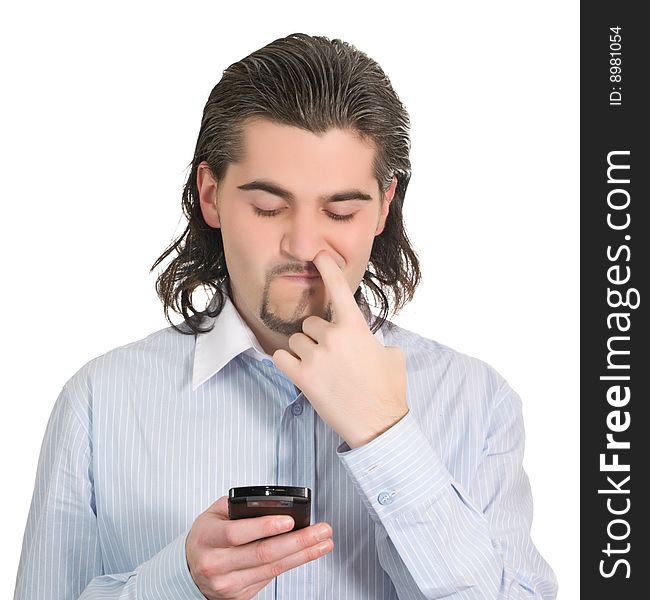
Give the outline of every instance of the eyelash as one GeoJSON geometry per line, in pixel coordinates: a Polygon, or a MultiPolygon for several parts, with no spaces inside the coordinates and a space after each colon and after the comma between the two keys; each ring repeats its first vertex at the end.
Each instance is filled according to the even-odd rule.
{"type": "MultiPolygon", "coordinates": [[[[281,209],[269,210],[263,210],[258,208],[259,207],[253,207],[255,213],[259,216],[268,217],[272,217],[278,214],[281,209]]],[[[354,217],[354,213],[346,215],[339,215],[332,213],[326,212],[329,218],[335,221],[349,221],[354,217]]]]}

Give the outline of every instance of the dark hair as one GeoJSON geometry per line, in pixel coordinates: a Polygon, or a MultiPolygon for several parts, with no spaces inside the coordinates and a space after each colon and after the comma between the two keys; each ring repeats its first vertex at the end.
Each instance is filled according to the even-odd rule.
{"type": "Polygon", "coordinates": [[[211,330],[200,328],[204,317],[215,317],[221,312],[229,286],[221,230],[207,225],[201,212],[197,182],[197,170],[200,163],[206,160],[217,183],[224,175],[228,165],[241,159],[243,126],[250,117],[260,117],[322,134],[332,128],[351,129],[375,144],[376,150],[373,168],[380,190],[386,191],[396,175],[397,184],[384,229],[374,240],[367,270],[354,296],[358,304],[369,306],[361,285],[369,289],[380,311],[371,324],[373,334],[387,320],[392,299],[395,313],[411,300],[421,277],[418,258],[408,239],[403,224],[402,207],[411,172],[410,160],[409,117],[383,70],[376,62],[350,44],[338,39],[295,33],[274,41],[227,68],[211,92],[205,107],[189,176],[183,190],[182,207],[188,222],[186,229],[155,262],[150,272],[174,251],[178,254],[157,278],[156,291],[164,305],[166,319],[178,332],[194,334],[211,330]],[[192,294],[200,286],[214,290],[212,301],[204,310],[197,310],[192,303],[192,294]],[[186,327],[180,328],[172,323],[169,314],[170,308],[184,317],[186,327]]]}

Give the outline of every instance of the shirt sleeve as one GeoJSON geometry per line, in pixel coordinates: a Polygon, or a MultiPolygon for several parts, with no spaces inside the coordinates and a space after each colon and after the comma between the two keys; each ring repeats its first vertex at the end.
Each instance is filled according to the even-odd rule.
{"type": "Polygon", "coordinates": [[[117,599],[150,600],[168,598],[206,600],[190,576],[185,555],[185,541],[188,531],[184,532],[147,561],[130,572],[111,574],[103,572],[102,546],[98,531],[93,488],[92,445],[89,423],[83,407],[76,401],[82,394],[72,379],[61,391],[48,422],[39,458],[35,486],[27,522],[17,576],[14,600],[104,600],[117,599]]]}
{"type": "Polygon", "coordinates": [[[400,598],[453,599],[536,599],[553,600],[557,595],[556,577],[531,542],[532,501],[529,483],[522,466],[524,433],[520,399],[508,386],[504,385],[495,404],[482,457],[469,489],[465,490],[451,475],[425,435],[411,411],[391,428],[367,444],[351,450],[345,442],[336,450],[376,525],[376,543],[379,561],[392,580],[400,598]]]}

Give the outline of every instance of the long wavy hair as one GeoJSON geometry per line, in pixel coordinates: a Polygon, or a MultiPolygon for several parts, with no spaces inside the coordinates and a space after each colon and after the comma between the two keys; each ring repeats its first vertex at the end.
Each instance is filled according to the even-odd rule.
{"type": "Polygon", "coordinates": [[[370,325],[374,334],[387,319],[390,311],[395,314],[412,298],[421,277],[418,258],[407,237],[403,222],[402,208],[411,172],[410,158],[409,116],[384,72],[376,62],[350,44],[339,39],[295,33],[274,41],[228,67],[210,94],[205,106],[190,173],[182,193],[182,209],[188,222],[184,231],[153,264],[150,273],[171,254],[176,255],[156,280],[156,291],[163,304],[167,321],[179,332],[189,334],[204,333],[212,327],[201,328],[205,317],[214,317],[221,313],[230,284],[225,258],[221,230],[207,226],[200,208],[197,174],[199,164],[206,160],[216,181],[221,181],[229,164],[238,162],[242,156],[243,125],[250,117],[260,117],[320,134],[332,128],[352,129],[376,146],[373,169],[380,190],[386,191],[395,175],[397,184],[384,229],[374,240],[367,268],[355,295],[356,302],[367,309],[369,305],[365,290],[369,291],[379,312],[370,325]],[[212,300],[204,310],[198,310],[192,303],[193,292],[200,287],[213,290],[212,300]],[[185,327],[178,327],[170,320],[170,309],[183,316],[185,327]]]}

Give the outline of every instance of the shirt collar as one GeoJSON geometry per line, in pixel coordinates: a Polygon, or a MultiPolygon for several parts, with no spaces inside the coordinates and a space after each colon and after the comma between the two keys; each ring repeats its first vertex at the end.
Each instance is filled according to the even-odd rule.
{"type": "MultiPolygon", "coordinates": [[[[224,289],[225,302],[219,315],[208,320],[208,324],[213,323],[212,330],[197,334],[195,347],[192,380],[192,391],[194,391],[238,355],[244,353],[257,360],[272,360],[272,357],[263,350],[255,335],[243,319],[224,289]]],[[[374,335],[383,344],[384,338],[380,328],[374,335]]],[[[212,300],[209,306],[213,306],[212,300]]]]}

